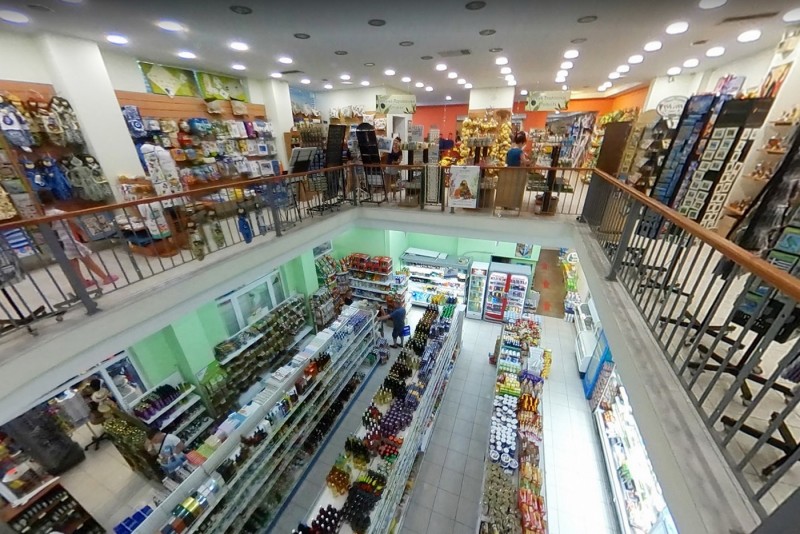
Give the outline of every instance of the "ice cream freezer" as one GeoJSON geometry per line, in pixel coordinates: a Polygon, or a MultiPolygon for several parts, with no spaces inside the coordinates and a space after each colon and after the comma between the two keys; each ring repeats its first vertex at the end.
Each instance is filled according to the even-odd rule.
{"type": "Polygon", "coordinates": [[[522,317],[524,310],[525,302],[530,284],[532,271],[530,266],[492,262],[489,267],[483,318],[489,321],[499,321],[510,322],[522,317]]]}

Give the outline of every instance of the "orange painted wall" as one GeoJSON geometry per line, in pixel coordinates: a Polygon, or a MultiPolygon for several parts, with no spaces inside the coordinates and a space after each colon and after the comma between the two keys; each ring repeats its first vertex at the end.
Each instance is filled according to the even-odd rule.
{"type": "Polygon", "coordinates": [[[417,111],[412,118],[412,124],[424,126],[424,136],[429,135],[430,127],[439,127],[441,136],[445,138],[452,132],[454,139],[456,134],[456,120],[457,116],[468,114],[468,104],[453,104],[451,105],[418,106],[417,111]]]}
{"type": "Polygon", "coordinates": [[[622,94],[613,99],[613,110],[617,110],[631,108],[639,108],[641,112],[644,105],[649,90],[649,86],[645,86],[622,94]]]}

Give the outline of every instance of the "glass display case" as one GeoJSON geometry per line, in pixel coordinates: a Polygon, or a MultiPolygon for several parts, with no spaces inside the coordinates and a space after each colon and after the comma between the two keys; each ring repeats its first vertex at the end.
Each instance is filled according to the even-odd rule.
{"type": "Polygon", "coordinates": [[[484,302],[489,264],[482,262],[473,262],[470,272],[469,283],[468,299],[466,316],[469,318],[481,319],[483,314],[483,302],[484,302]]]}

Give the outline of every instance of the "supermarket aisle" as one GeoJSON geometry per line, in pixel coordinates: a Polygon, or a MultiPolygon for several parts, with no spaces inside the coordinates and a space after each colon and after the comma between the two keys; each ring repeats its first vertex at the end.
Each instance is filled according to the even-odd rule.
{"type": "MultiPolygon", "coordinates": [[[[482,488],[483,464],[487,443],[496,368],[487,362],[501,329],[499,324],[465,319],[462,350],[458,360],[427,450],[401,530],[401,534],[472,534],[476,532],[482,488]]],[[[609,500],[610,493],[598,437],[578,378],[574,353],[575,329],[561,319],[543,317],[543,346],[552,348],[554,357],[550,377],[546,383],[543,410],[546,499],[550,524],[548,534],[617,533],[617,523],[609,500]]]]}

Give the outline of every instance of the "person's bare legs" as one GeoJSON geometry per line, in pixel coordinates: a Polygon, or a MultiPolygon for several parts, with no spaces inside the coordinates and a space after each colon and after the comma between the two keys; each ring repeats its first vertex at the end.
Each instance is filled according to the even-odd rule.
{"type": "Polygon", "coordinates": [[[119,278],[115,276],[105,272],[90,256],[83,256],[79,259],[86,266],[88,270],[98,276],[104,284],[108,284],[113,282],[119,278]]]}
{"type": "Polygon", "coordinates": [[[87,279],[83,279],[80,266],[81,261],[77,258],[73,258],[68,260],[69,261],[73,269],[78,276],[78,277],[82,279],[85,287],[89,287],[96,284],[95,280],[87,279]]]}

